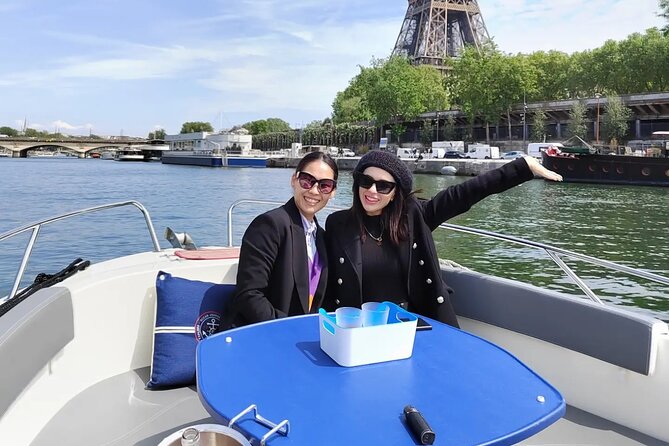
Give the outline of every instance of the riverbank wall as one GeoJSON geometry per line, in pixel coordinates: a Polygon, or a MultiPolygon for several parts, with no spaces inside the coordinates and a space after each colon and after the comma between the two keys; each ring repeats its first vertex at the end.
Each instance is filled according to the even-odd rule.
{"type": "MultiPolygon", "coordinates": [[[[480,174],[497,168],[509,162],[509,160],[450,159],[433,159],[421,160],[407,159],[403,161],[412,173],[431,174],[442,175],[442,169],[448,165],[456,169],[455,175],[462,176],[476,176],[480,174]]],[[[266,167],[291,168],[295,169],[301,158],[269,158],[266,167]]],[[[336,158],[337,165],[340,170],[353,170],[361,158],[359,157],[336,158]]]]}

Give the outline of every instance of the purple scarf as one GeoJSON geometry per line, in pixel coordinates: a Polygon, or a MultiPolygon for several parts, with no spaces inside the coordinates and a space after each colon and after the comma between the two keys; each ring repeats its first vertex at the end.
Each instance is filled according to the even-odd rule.
{"type": "Polygon", "coordinates": [[[321,263],[318,251],[316,250],[313,261],[308,259],[309,273],[309,310],[311,310],[313,299],[318,286],[322,269],[322,263],[321,263]]]}

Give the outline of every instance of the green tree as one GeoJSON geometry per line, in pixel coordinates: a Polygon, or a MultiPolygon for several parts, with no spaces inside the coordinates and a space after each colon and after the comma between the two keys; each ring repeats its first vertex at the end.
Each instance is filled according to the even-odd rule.
{"type": "Polygon", "coordinates": [[[528,91],[527,100],[531,101],[554,100],[566,99],[568,94],[566,83],[569,71],[570,60],[570,56],[565,53],[557,51],[549,51],[549,52],[538,51],[527,56],[527,64],[534,70],[536,78],[536,88],[532,91],[528,91]]]}
{"type": "Polygon", "coordinates": [[[46,132],[41,132],[35,129],[31,128],[26,128],[24,132],[24,136],[29,137],[36,137],[34,138],[40,137],[44,137],[46,132]]]}
{"type": "Polygon", "coordinates": [[[166,136],[166,131],[163,129],[156,129],[154,133],[154,138],[164,140],[166,136]]]}
{"type": "Polygon", "coordinates": [[[420,130],[420,141],[423,146],[427,147],[431,146],[433,136],[434,128],[431,121],[427,120],[424,121],[420,130]]]}
{"type": "Polygon", "coordinates": [[[604,109],[604,115],[602,119],[602,132],[605,139],[610,142],[610,141],[615,140],[619,142],[626,136],[629,130],[629,121],[632,117],[632,111],[623,104],[619,96],[608,96],[604,109]]]}
{"type": "MultiPolygon", "coordinates": [[[[669,22],[669,0],[659,0],[659,3],[660,11],[657,15],[663,18],[669,22]]],[[[662,30],[665,36],[669,36],[669,24],[664,26],[662,30]]]]}
{"type": "Polygon", "coordinates": [[[441,74],[433,67],[423,65],[416,67],[410,64],[406,58],[393,57],[376,70],[369,86],[368,96],[369,106],[378,124],[384,124],[397,120],[413,120],[420,114],[430,110],[448,109],[448,101],[441,74]]]}
{"type": "Polygon", "coordinates": [[[213,132],[214,130],[210,122],[185,122],[182,126],[180,133],[184,134],[185,133],[208,132],[213,132]]]}
{"type": "Polygon", "coordinates": [[[450,83],[453,93],[459,102],[463,110],[469,117],[471,123],[479,116],[486,124],[486,136],[489,141],[489,124],[499,122],[501,115],[507,112],[512,105],[522,101],[524,95],[536,89],[536,76],[533,69],[524,56],[507,56],[498,51],[494,45],[491,45],[478,52],[475,48],[467,48],[459,58],[452,65],[452,79],[450,83]]]}
{"type": "Polygon", "coordinates": [[[334,123],[360,121],[373,119],[380,125],[414,120],[418,115],[427,111],[448,108],[448,99],[442,76],[436,68],[428,66],[412,66],[407,59],[399,57],[372,61],[372,66],[368,68],[361,68],[361,72],[349,83],[349,87],[337,95],[333,104],[333,119],[334,123]]]}
{"type": "Polygon", "coordinates": [[[266,119],[253,121],[246,123],[242,126],[248,130],[250,134],[257,135],[269,133],[282,132],[290,131],[291,129],[289,124],[281,119],[277,118],[270,118],[266,119]]]}
{"type": "Polygon", "coordinates": [[[588,126],[586,120],[587,107],[584,101],[576,101],[569,113],[569,121],[568,130],[569,136],[577,136],[586,141],[588,130],[588,126]]]}
{"type": "Polygon", "coordinates": [[[332,105],[333,111],[332,115],[333,121],[337,124],[345,122],[353,123],[358,122],[369,121],[374,118],[369,106],[367,95],[373,76],[374,68],[365,67],[359,66],[360,73],[353,78],[346,89],[337,93],[332,105]]]}
{"type": "Polygon", "coordinates": [[[283,132],[291,130],[290,124],[287,122],[279,118],[270,118],[266,119],[269,132],[283,132]]]}
{"type": "Polygon", "coordinates": [[[406,126],[400,123],[395,123],[390,126],[391,134],[395,139],[395,140],[399,145],[401,142],[401,137],[406,131],[406,126]]]}
{"type": "Polygon", "coordinates": [[[456,132],[455,119],[453,115],[449,114],[446,118],[443,130],[444,139],[447,141],[454,140],[456,132]]]}
{"type": "Polygon", "coordinates": [[[546,114],[542,109],[538,109],[533,113],[532,118],[532,127],[530,137],[531,141],[539,142],[543,141],[546,134],[546,124],[547,118],[546,114]]]}
{"type": "Polygon", "coordinates": [[[2,126],[1,128],[0,126],[0,134],[5,135],[12,137],[18,136],[18,131],[10,127],[6,126],[2,126]]]}

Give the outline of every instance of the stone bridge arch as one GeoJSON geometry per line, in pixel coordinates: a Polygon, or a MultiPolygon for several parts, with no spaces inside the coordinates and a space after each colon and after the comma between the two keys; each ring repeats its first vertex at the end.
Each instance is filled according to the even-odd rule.
{"type": "Polygon", "coordinates": [[[134,145],[142,145],[147,144],[145,140],[112,141],[108,140],[87,140],[83,141],[79,140],[68,141],[58,140],[40,140],[33,138],[26,138],[19,137],[15,138],[0,138],[0,146],[4,153],[10,153],[12,157],[26,157],[28,152],[36,149],[40,147],[58,147],[67,150],[76,154],[82,158],[92,151],[105,149],[110,150],[117,150],[134,145]]]}

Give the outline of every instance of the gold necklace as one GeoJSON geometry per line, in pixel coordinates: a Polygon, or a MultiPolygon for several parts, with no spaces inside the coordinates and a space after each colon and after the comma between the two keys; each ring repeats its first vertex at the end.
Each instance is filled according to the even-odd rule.
{"type": "Polygon", "coordinates": [[[374,240],[375,240],[377,245],[381,246],[383,239],[383,225],[381,225],[381,232],[379,236],[375,237],[369,230],[363,222],[363,226],[367,234],[374,240]]]}

